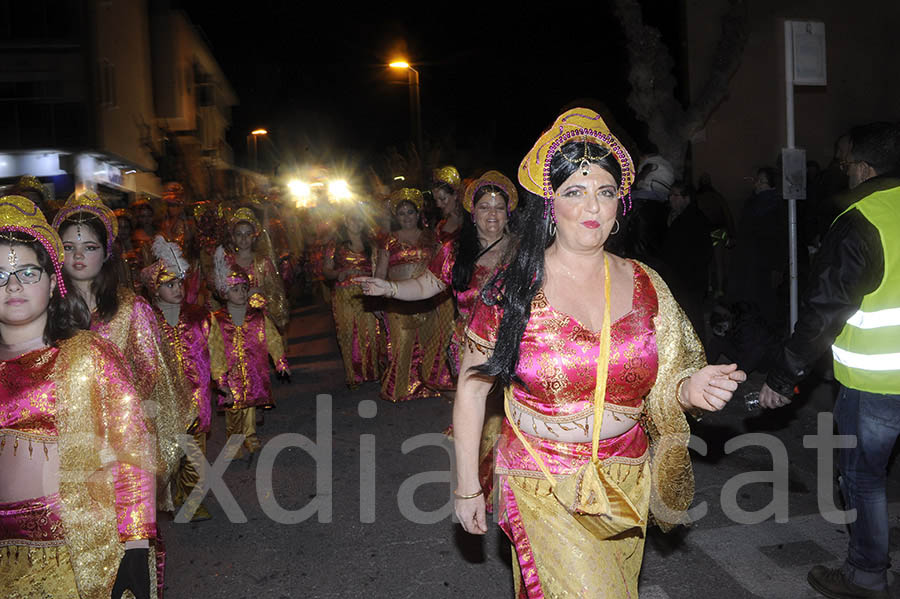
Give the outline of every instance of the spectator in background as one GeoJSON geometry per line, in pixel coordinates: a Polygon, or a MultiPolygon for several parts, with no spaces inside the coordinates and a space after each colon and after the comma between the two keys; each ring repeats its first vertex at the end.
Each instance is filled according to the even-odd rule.
{"type": "Polygon", "coordinates": [[[708,269],[712,259],[712,239],[710,235],[712,228],[708,219],[692,199],[691,191],[684,182],[676,181],[670,186],[668,202],[669,206],[668,225],[662,245],[661,259],[666,263],[668,276],[667,282],[674,297],[684,310],[696,331],[704,337],[703,301],[706,295],[708,279],[708,269]]]}
{"type": "Polygon", "coordinates": [[[694,200],[698,209],[703,213],[711,226],[713,243],[713,256],[711,276],[711,287],[715,296],[722,296],[727,288],[726,269],[727,250],[734,246],[735,225],[731,210],[725,198],[712,186],[710,173],[704,173],[700,175],[694,200]]]}
{"type": "Polygon", "coordinates": [[[778,180],[777,171],[769,167],[761,167],[753,178],[753,193],[744,204],[737,231],[736,248],[730,271],[736,274],[729,280],[729,294],[732,301],[744,300],[758,306],[769,327],[777,324],[783,310],[779,309],[777,290],[783,282],[788,269],[787,248],[787,211],[776,187],[778,180]]]}

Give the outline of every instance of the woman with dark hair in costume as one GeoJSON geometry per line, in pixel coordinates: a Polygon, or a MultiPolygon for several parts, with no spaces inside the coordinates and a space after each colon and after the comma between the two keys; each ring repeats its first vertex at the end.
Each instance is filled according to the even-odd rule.
{"type": "Polygon", "coordinates": [[[21,196],[0,197],[0,381],[14,381],[14,385],[0,385],[0,548],[5,548],[0,570],[4,597],[117,598],[128,588],[140,599],[157,596],[148,565],[151,541],[156,531],[154,489],[155,454],[153,437],[145,424],[131,370],[114,344],[87,330],[91,317],[72,290],[75,284],[64,272],[65,254],[61,240],[32,202],[21,196]]]}
{"type": "Polygon", "coordinates": [[[518,180],[526,192],[522,200],[522,230],[515,257],[488,282],[469,324],[454,410],[454,432],[457,461],[456,512],[465,531],[476,534],[486,533],[485,506],[478,474],[479,448],[486,396],[494,383],[505,388],[503,427],[496,457],[501,526],[513,543],[515,588],[519,597],[538,598],[568,594],[610,597],[636,596],[649,508],[665,528],[681,522],[694,492],[687,443],[690,435],[684,410],[721,410],[745,375],[734,366],[706,366],[700,342],[661,279],[647,266],[607,254],[603,245],[617,229],[617,209],[625,209],[634,174],[631,159],[597,114],[587,109],[573,109],[561,115],[521,162],[518,180]]]}
{"type": "MultiPolygon", "coordinates": [[[[387,317],[387,341],[388,367],[382,376],[381,397],[389,401],[399,402],[437,395],[424,383],[427,375],[424,348],[429,335],[434,333],[435,317],[433,302],[409,302],[389,301],[384,310],[387,317]]],[[[431,232],[421,228],[421,215],[424,205],[422,193],[418,189],[402,188],[392,193],[390,199],[391,211],[401,227],[386,237],[383,247],[379,249],[375,275],[379,278],[397,282],[415,278],[424,272],[435,251],[436,240],[431,232]]]]}
{"type": "Polygon", "coordinates": [[[368,304],[360,294],[360,286],[353,277],[364,275],[371,275],[374,271],[375,254],[377,249],[372,238],[372,233],[362,206],[350,208],[345,214],[343,224],[339,227],[338,240],[326,250],[323,271],[326,277],[335,281],[332,303],[332,310],[338,341],[344,364],[346,381],[349,388],[354,389],[364,382],[380,379],[379,349],[383,343],[382,338],[383,332],[378,319],[368,304]]]}

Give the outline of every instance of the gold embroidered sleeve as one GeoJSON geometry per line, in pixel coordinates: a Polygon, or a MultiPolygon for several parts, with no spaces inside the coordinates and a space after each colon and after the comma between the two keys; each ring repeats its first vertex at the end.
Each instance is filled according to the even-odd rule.
{"type": "Polygon", "coordinates": [[[284,342],[282,337],[272,320],[267,315],[265,318],[265,331],[267,348],[268,352],[272,359],[277,372],[282,374],[289,373],[289,367],[286,360],[284,342]]]}
{"type": "Polygon", "coordinates": [[[211,376],[212,380],[217,381],[224,375],[227,370],[227,362],[225,352],[224,340],[222,335],[220,326],[214,315],[210,314],[210,329],[208,343],[210,356],[211,376]]]}
{"type": "Polygon", "coordinates": [[[658,315],[654,318],[659,364],[656,381],[645,403],[648,416],[644,421],[651,441],[651,465],[653,480],[651,496],[651,510],[656,520],[665,531],[686,520],[686,511],[693,500],[694,482],[688,447],[690,429],[676,393],[680,381],[706,365],[704,350],[689,321],[660,276],[647,266],[641,265],[650,277],[658,298],[658,315]]]}
{"type": "Polygon", "coordinates": [[[274,264],[268,259],[264,259],[260,266],[262,291],[267,303],[266,310],[280,330],[285,330],[289,321],[289,308],[286,297],[283,283],[274,264]]]}

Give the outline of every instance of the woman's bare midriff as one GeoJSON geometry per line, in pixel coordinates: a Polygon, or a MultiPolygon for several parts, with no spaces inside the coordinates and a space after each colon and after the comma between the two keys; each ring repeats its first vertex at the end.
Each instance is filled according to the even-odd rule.
{"type": "MultiPolygon", "coordinates": [[[[592,441],[594,422],[594,415],[589,412],[578,418],[564,422],[560,422],[556,419],[550,420],[535,416],[529,411],[525,410],[515,402],[510,403],[510,415],[524,433],[546,439],[574,443],[584,443],[592,441]]],[[[638,414],[627,414],[606,409],[603,413],[600,435],[600,439],[614,438],[626,433],[638,424],[638,414]]]]}
{"type": "Polygon", "coordinates": [[[9,431],[1,431],[0,438],[3,447],[0,456],[0,503],[9,503],[51,495],[59,491],[59,460],[58,445],[54,442],[37,441],[13,434],[9,431]]]}

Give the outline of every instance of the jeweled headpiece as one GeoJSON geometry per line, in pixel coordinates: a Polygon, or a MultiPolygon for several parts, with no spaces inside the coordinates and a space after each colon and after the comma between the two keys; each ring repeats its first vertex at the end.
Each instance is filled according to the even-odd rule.
{"type": "Polygon", "coordinates": [[[229,227],[231,229],[240,222],[247,222],[254,226],[257,233],[261,231],[261,225],[252,209],[245,207],[241,207],[234,211],[228,219],[229,227]]]}
{"type": "MultiPolygon", "coordinates": [[[[623,201],[626,213],[630,206],[630,190],[635,178],[635,168],[629,153],[613,135],[599,114],[587,108],[576,108],[567,111],[559,116],[550,129],[544,132],[520,163],[518,182],[527,190],[544,198],[545,207],[544,218],[549,211],[551,217],[555,222],[555,214],[553,202],[553,190],[550,180],[550,164],[555,154],[561,146],[571,141],[583,141],[596,144],[609,151],[618,161],[622,174],[617,197],[623,201]]],[[[586,154],[577,160],[581,166],[602,157],[586,154]]]]}
{"type": "Polygon", "coordinates": [[[141,270],[141,281],[153,294],[157,293],[159,286],[175,279],[184,279],[189,268],[189,263],[183,258],[182,251],[179,245],[165,240],[163,236],[157,234],[152,245],[152,252],[157,261],[141,270]]]}
{"type": "Polygon", "coordinates": [[[503,174],[496,170],[492,170],[485,173],[467,186],[462,203],[464,208],[471,213],[473,209],[475,199],[478,195],[479,190],[487,186],[494,186],[502,190],[506,195],[508,199],[507,208],[510,212],[516,209],[518,202],[518,195],[514,184],[503,174]]]}
{"type": "MultiPolygon", "coordinates": [[[[95,192],[87,191],[79,195],[71,194],[63,207],[54,218],[53,226],[58,232],[60,225],[74,215],[84,213],[96,216],[103,224],[107,233],[107,242],[106,253],[108,257],[113,253],[113,243],[118,233],[118,221],[113,211],[106,206],[95,192]]],[[[75,218],[76,226],[80,226],[81,221],[77,215],[75,218]]]]}
{"type": "Polygon", "coordinates": [[[218,246],[214,254],[213,264],[214,268],[214,281],[216,289],[221,295],[225,295],[229,288],[235,285],[245,283],[249,283],[249,276],[247,272],[235,262],[233,258],[226,253],[223,246],[218,246]]]}
{"type": "Polygon", "coordinates": [[[16,184],[16,188],[20,190],[33,190],[41,194],[43,198],[45,192],[45,188],[38,178],[32,175],[23,175],[16,184]]]}
{"type": "Polygon", "coordinates": [[[420,190],[413,188],[401,188],[393,192],[390,197],[390,205],[392,214],[396,215],[398,209],[401,203],[405,201],[412,203],[416,208],[418,212],[422,212],[424,205],[424,199],[420,190]]]}
{"type": "Polygon", "coordinates": [[[183,204],[184,200],[184,188],[179,182],[171,182],[166,184],[163,194],[163,200],[169,204],[183,204]]]}
{"type": "Polygon", "coordinates": [[[446,166],[434,169],[433,174],[433,179],[435,183],[445,183],[455,188],[459,186],[461,179],[460,175],[457,169],[453,166],[446,166]]]}
{"type": "Polygon", "coordinates": [[[45,249],[48,253],[54,268],[58,288],[61,296],[65,296],[67,291],[63,279],[62,268],[65,256],[62,242],[56,230],[48,224],[43,214],[32,201],[24,197],[12,195],[0,198],[0,239],[4,233],[19,232],[27,234],[35,238],[45,249]]]}

